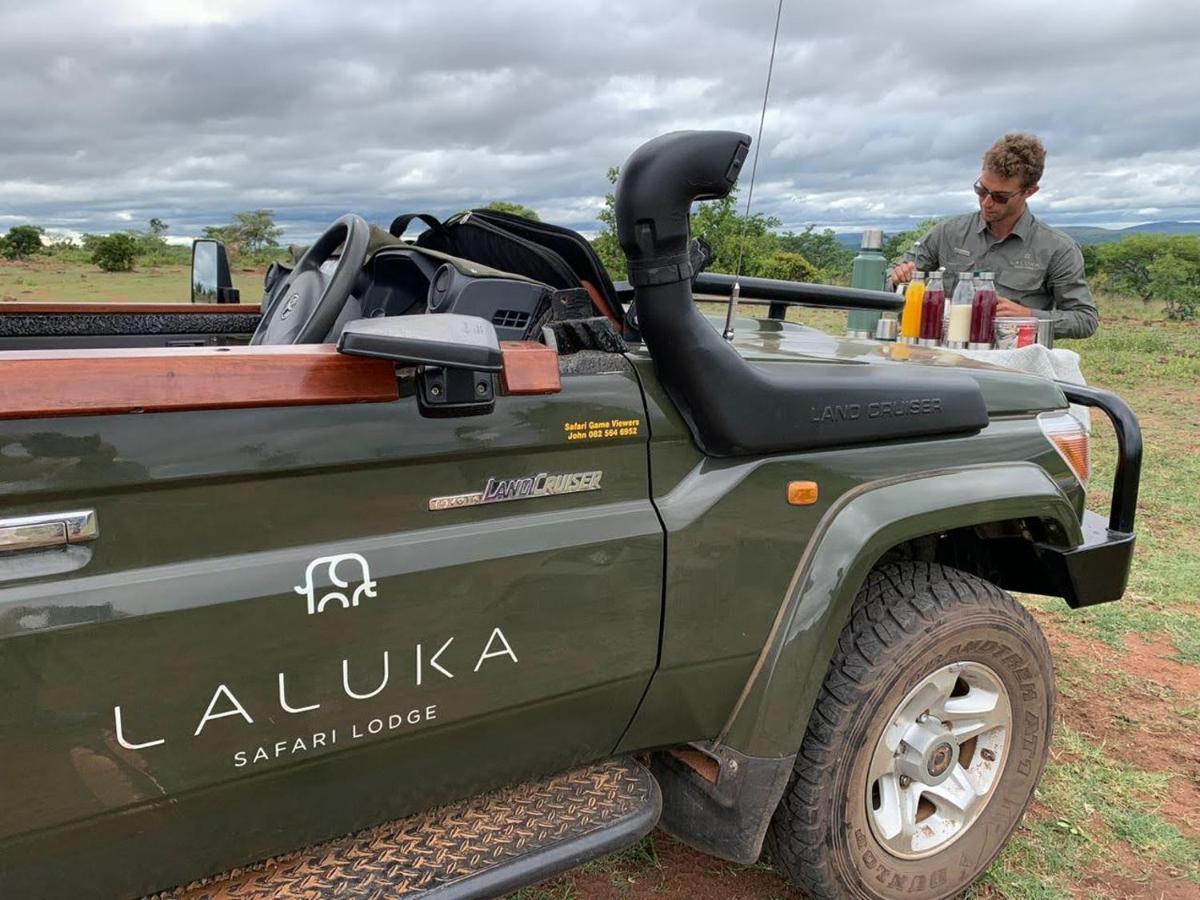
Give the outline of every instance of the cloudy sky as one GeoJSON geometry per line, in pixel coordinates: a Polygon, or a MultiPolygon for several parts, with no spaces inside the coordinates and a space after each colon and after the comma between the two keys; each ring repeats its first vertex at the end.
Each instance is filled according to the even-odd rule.
{"type": "MultiPolygon", "coordinates": [[[[229,221],[236,210],[272,207],[291,240],[307,239],[347,210],[384,224],[400,211],[452,212],[500,198],[526,203],[548,220],[591,231],[608,185],[604,174],[650,136],[681,128],[725,128],[757,133],[777,0],[484,2],[249,0],[38,0],[0,0],[0,230],[27,221],[74,233],[140,227],[158,215],[180,236],[229,221]]],[[[1050,158],[1034,211],[1054,224],[1128,224],[1158,219],[1200,220],[1200,3],[1195,0],[1010,0],[859,4],[785,0],[753,205],[796,230],[806,225],[900,229],[921,218],[971,209],[981,152],[1005,130],[1030,130],[1044,138],[1050,158]]]]}

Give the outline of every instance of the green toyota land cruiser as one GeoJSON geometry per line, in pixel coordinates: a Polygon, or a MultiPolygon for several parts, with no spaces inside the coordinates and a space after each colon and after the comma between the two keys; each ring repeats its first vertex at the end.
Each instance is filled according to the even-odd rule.
{"type": "MultiPolygon", "coordinates": [[[[630,284],[615,287],[575,251],[559,253],[565,283],[376,232],[346,215],[274,282],[260,309],[239,304],[79,309],[11,305],[0,319],[0,897],[45,897],[498,896],[635,841],[656,825],[695,848],[739,863],[768,858],[814,897],[949,897],[969,885],[997,855],[1028,805],[1050,749],[1055,697],[1052,657],[1036,623],[1007,590],[1061,596],[1074,608],[1121,598],[1130,566],[1142,440],[1135,416],[1117,397],[971,361],[947,351],[839,338],[780,320],[738,318],[727,334],[699,311],[692,294],[729,281],[698,273],[687,224],[690,203],[730,192],[750,143],[744,134],[682,131],[647,142],[623,166],[615,208],[630,284]],[[1109,520],[1085,511],[1088,438],[1068,402],[1099,408],[1115,426],[1120,450],[1109,520]]],[[[764,281],[766,299],[888,309],[896,298],[878,293],[764,281]]],[[[528,233],[513,246],[546,251],[559,238],[528,233]]]]}

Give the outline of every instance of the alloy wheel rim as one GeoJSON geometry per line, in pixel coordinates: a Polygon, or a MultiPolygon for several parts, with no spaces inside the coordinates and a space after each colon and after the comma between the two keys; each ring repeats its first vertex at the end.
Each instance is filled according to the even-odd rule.
{"type": "Polygon", "coordinates": [[[901,859],[920,859],[941,851],[966,833],[983,812],[1004,770],[1012,731],[1012,709],[1009,695],[998,675],[990,667],[971,660],[947,664],[923,678],[905,697],[890,716],[871,757],[866,780],[866,813],[874,836],[888,852],[901,859]]]}

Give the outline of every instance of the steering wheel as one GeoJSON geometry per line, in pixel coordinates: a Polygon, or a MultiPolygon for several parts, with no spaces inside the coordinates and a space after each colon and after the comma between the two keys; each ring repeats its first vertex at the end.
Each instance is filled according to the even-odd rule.
{"type": "Polygon", "coordinates": [[[351,294],[355,281],[365,262],[368,248],[369,226],[363,218],[354,214],[347,214],[336,220],[309,248],[274,294],[275,299],[269,308],[265,309],[250,343],[271,345],[316,343],[324,341],[351,294]],[[330,259],[340,246],[342,252],[331,274],[327,276],[321,269],[322,264],[330,259]]]}

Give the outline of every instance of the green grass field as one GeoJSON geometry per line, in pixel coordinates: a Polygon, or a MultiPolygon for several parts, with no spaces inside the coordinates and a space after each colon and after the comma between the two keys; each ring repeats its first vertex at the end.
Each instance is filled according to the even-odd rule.
{"type": "MultiPolygon", "coordinates": [[[[61,261],[49,256],[20,262],[0,261],[0,301],[19,302],[48,301],[179,303],[190,303],[190,267],[179,265],[140,267],[130,273],[104,273],[97,266],[61,261]]],[[[234,268],[232,273],[234,284],[240,291],[243,303],[258,303],[261,298],[263,270],[234,268]]]]}
{"type": "MultiPolygon", "coordinates": [[[[1123,395],[1141,419],[1146,444],[1138,516],[1138,550],[1124,601],[1076,612],[1059,600],[1025,597],[1052,641],[1058,673],[1060,700],[1054,749],[1031,811],[1004,853],[973,892],[975,897],[1039,900],[1043,898],[1200,897],[1200,567],[1200,324],[1165,321],[1161,307],[1101,296],[1102,331],[1088,340],[1060,344],[1080,353],[1088,382],[1123,395]]],[[[759,898],[800,896],[762,864],[744,869],[697,855],[657,832],[635,847],[549,884],[522,892],[522,900],[565,900],[577,897],[759,898]]],[[[0,263],[0,296],[3,300],[187,302],[187,267],[150,268],[121,276],[42,259],[31,263],[0,263]]],[[[1093,473],[1089,506],[1106,513],[1116,444],[1104,417],[1093,415],[1093,473]]],[[[844,313],[793,308],[788,316],[837,334],[844,329],[844,313]]],[[[234,276],[246,302],[258,302],[262,272],[239,270],[234,276]]],[[[760,315],[761,308],[746,306],[745,315],[760,315]]]]}

